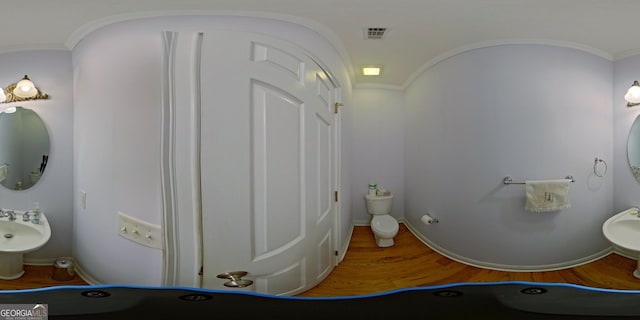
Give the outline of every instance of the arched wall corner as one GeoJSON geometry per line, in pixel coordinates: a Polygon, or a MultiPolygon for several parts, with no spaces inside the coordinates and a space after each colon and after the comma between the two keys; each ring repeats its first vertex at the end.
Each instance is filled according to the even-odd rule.
{"type": "Polygon", "coordinates": [[[135,12],[124,14],[114,15],[92,21],[83,25],[74,31],[68,38],[65,43],[66,48],[72,50],[85,37],[94,31],[111,24],[132,20],[161,17],[178,16],[185,16],[236,17],[273,20],[295,24],[314,31],[327,40],[338,53],[342,63],[347,67],[351,83],[355,85],[355,70],[352,65],[350,56],[344,45],[338,36],[329,28],[313,20],[291,15],[252,11],[209,10],[166,10],[164,11],[149,11],[135,12]]]}
{"type": "MultiPolygon", "coordinates": [[[[495,46],[510,45],[544,45],[571,48],[587,52],[610,61],[614,61],[619,58],[601,50],[588,46],[582,45],[577,43],[544,39],[506,39],[504,40],[486,41],[469,44],[447,51],[428,61],[424,64],[408,77],[401,87],[405,90],[422,74],[427,70],[437,64],[454,56],[473,50],[495,46]]],[[[626,56],[637,54],[640,54],[640,48],[634,53],[630,53],[626,56]]]]}

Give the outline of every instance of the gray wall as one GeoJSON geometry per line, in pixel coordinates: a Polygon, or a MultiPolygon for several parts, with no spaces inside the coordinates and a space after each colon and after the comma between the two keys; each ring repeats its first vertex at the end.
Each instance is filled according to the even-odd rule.
{"type": "Polygon", "coordinates": [[[353,120],[351,126],[353,133],[351,184],[352,190],[351,209],[353,220],[356,224],[369,224],[371,217],[367,212],[364,196],[367,192],[369,183],[374,182],[392,192],[394,196],[391,215],[400,220],[404,217],[404,156],[405,152],[404,139],[404,92],[397,90],[374,88],[356,88],[354,92],[353,120]]]}
{"type": "Polygon", "coordinates": [[[405,218],[425,239],[443,250],[468,262],[488,267],[511,269],[542,269],[566,266],[605,251],[610,246],[601,233],[602,222],[613,212],[613,173],[599,179],[593,173],[594,158],[599,157],[613,164],[612,101],[613,64],[607,60],[586,52],[570,48],[538,45],[500,45],[472,50],[450,57],[429,68],[410,85],[406,92],[405,191],[405,218]],[[574,175],[576,182],[570,185],[572,208],[552,213],[533,213],[524,211],[524,188],[520,185],[503,186],[503,178],[509,175],[518,180],[563,178],[568,174],[574,175]],[[429,226],[420,223],[420,218],[426,211],[440,219],[440,224],[429,226]]]}

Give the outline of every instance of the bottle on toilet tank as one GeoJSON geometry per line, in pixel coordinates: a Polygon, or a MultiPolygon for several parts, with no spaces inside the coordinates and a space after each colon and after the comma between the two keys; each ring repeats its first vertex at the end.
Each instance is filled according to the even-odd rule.
{"type": "Polygon", "coordinates": [[[374,196],[376,195],[377,189],[377,184],[375,183],[370,183],[368,186],[368,194],[374,196]]]}

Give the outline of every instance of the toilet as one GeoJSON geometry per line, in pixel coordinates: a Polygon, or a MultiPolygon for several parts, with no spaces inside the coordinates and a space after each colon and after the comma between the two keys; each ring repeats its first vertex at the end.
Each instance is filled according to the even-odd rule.
{"type": "Polygon", "coordinates": [[[394,241],[393,238],[397,235],[399,228],[397,220],[390,215],[393,196],[394,195],[380,196],[366,194],[365,197],[368,214],[372,215],[371,224],[371,228],[374,234],[377,246],[380,247],[389,247],[394,245],[394,241]]]}

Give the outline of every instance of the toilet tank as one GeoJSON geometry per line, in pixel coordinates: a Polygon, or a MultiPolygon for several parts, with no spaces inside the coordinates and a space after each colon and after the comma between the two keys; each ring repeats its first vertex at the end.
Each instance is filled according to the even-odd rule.
{"type": "Polygon", "coordinates": [[[372,215],[379,215],[390,214],[391,210],[393,195],[385,196],[378,196],[370,195],[366,194],[365,196],[367,209],[368,213],[372,215]]]}

